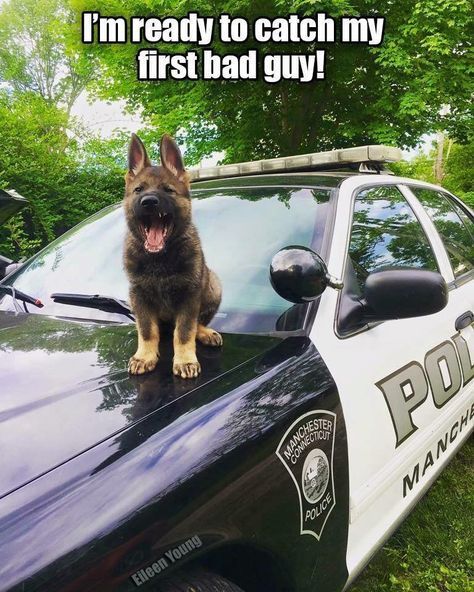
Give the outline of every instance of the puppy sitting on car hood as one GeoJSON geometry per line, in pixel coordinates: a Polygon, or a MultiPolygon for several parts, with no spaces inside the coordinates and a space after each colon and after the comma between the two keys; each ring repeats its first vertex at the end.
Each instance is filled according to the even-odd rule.
{"type": "Polygon", "coordinates": [[[130,284],[130,303],[136,319],[138,334],[138,349],[130,359],[128,369],[131,374],[142,374],[153,370],[158,362],[159,352],[160,329],[163,324],[174,325],[173,342],[174,350],[173,373],[183,378],[194,378],[200,373],[200,365],[196,356],[196,339],[207,345],[222,346],[222,336],[207,326],[217,310],[221,300],[221,288],[218,276],[206,266],[197,229],[192,222],[191,215],[190,183],[179,148],[170,136],[163,135],[160,147],[161,166],[152,166],[142,141],[133,133],[129,149],[124,205],[128,229],[125,245],[124,261],[130,284]]]}

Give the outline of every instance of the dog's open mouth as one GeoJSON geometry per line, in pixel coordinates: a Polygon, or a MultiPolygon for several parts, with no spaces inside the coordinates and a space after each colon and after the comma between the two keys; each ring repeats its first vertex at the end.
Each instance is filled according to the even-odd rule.
{"type": "Polygon", "coordinates": [[[151,253],[157,253],[163,250],[164,247],[172,226],[171,217],[169,214],[157,214],[157,215],[146,217],[148,218],[143,221],[141,226],[145,241],[144,244],[145,250],[151,253]]]}

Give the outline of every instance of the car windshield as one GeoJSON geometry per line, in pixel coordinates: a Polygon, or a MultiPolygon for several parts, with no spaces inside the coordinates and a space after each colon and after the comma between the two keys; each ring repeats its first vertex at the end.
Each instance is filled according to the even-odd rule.
{"type": "MultiPolygon", "coordinates": [[[[325,224],[330,188],[249,188],[193,191],[193,219],[199,231],[207,265],[217,273],[223,285],[223,298],[218,313],[210,325],[224,332],[265,332],[299,327],[291,325],[301,324],[301,305],[293,306],[275,293],[269,281],[269,264],[274,254],[281,248],[288,245],[304,245],[319,251],[325,224]]],[[[120,322],[131,322],[120,314],[56,303],[49,296],[54,293],[98,294],[128,300],[128,283],[122,260],[122,247],[126,230],[122,207],[118,205],[106,208],[77,226],[49,245],[8,278],[5,283],[39,299],[44,303],[44,308],[27,307],[30,313],[120,322]]],[[[18,310],[10,294],[0,294],[0,310],[18,310]]]]}

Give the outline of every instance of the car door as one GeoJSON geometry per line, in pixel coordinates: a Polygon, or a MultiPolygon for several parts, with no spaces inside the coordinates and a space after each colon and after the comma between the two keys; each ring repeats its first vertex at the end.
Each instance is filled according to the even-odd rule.
{"type": "MultiPolygon", "coordinates": [[[[457,315],[453,324],[456,334],[453,339],[461,338],[470,342],[474,339],[474,329],[472,325],[474,317],[474,217],[469,208],[454,196],[438,188],[414,184],[410,184],[407,188],[403,188],[409,200],[412,195],[420,204],[420,217],[426,217],[426,224],[433,223],[434,232],[438,234],[442,245],[445,250],[452,268],[453,280],[449,285],[450,295],[448,306],[452,309],[452,315],[457,315]]],[[[467,386],[467,380],[463,386],[467,386]]],[[[462,363],[462,353],[460,359],[462,363]]]]}
{"type": "MultiPolygon", "coordinates": [[[[341,184],[328,267],[329,273],[344,280],[345,286],[341,292],[329,288],[322,296],[311,334],[312,338],[333,375],[338,387],[347,426],[350,490],[350,517],[347,557],[348,571],[352,580],[375,550],[406,515],[467,435],[471,425],[472,390],[463,387],[456,345],[452,339],[456,320],[467,307],[454,291],[458,289],[448,255],[428,215],[411,191],[394,177],[365,175],[346,180],[341,184]],[[416,268],[438,271],[451,288],[449,306],[436,314],[414,318],[393,320],[360,327],[351,326],[351,307],[363,293],[365,277],[373,271],[394,267],[416,268]]],[[[462,348],[467,372],[474,353],[472,341],[462,348]]],[[[472,298],[472,282],[465,284],[472,298]]]]}

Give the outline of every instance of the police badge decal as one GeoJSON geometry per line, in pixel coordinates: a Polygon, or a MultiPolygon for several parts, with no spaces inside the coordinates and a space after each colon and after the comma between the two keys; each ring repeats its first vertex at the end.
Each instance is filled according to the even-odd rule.
{"type": "Polygon", "coordinates": [[[329,411],[312,411],[298,418],[290,427],[281,440],[277,449],[276,454],[289,473],[297,489],[300,505],[300,515],[301,521],[300,534],[311,534],[319,541],[328,517],[336,504],[333,471],[333,464],[336,422],[336,414],[329,411]]]}

